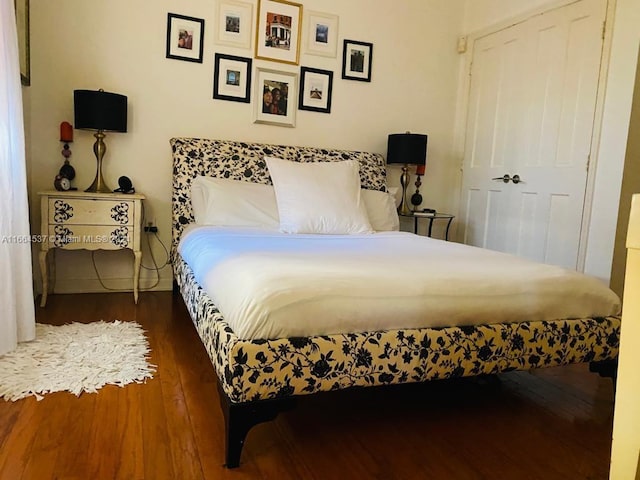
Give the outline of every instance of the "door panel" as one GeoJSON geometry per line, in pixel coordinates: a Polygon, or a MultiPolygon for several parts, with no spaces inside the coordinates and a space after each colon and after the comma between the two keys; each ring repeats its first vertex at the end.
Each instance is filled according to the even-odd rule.
{"type": "Polygon", "coordinates": [[[539,194],[532,192],[523,192],[518,199],[517,234],[517,245],[514,254],[527,258],[534,259],[539,257],[541,245],[540,231],[536,226],[536,221],[538,217],[538,212],[539,194]]]}
{"type": "Polygon", "coordinates": [[[505,190],[496,188],[488,191],[485,213],[484,230],[484,241],[482,245],[485,248],[502,251],[506,248],[505,241],[505,229],[508,225],[503,220],[505,213],[505,198],[508,194],[505,190]]]}
{"type": "Polygon", "coordinates": [[[579,239],[579,229],[575,235],[576,228],[569,228],[574,221],[571,219],[573,210],[572,200],[569,195],[555,194],[550,196],[546,243],[547,247],[544,254],[544,262],[575,269],[575,265],[567,263],[565,259],[572,257],[572,245],[579,239]]]}
{"type": "Polygon", "coordinates": [[[465,243],[512,253],[539,261],[576,268],[599,73],[602,44],[601,28],[607,4],[600,0],[582,0],[567,6],[554,9],[498,32],[482,37],[475,42],[472,64],[462,189],[463,238],[465,243]],[[505,174],[521,176],[522,182],[517,184],[492,180],[505,174]]]}

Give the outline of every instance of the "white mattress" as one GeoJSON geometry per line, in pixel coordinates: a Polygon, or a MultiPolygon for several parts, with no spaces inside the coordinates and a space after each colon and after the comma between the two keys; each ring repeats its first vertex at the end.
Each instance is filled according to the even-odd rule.
{"type": "Polygon", "coordinates": [[[230,326],[241,339],[267,339],[407,328],[456,326],[616,315],[620,310],[620,301],[616,295],[597,279],[558,267],[536,263],[505,254],[402,232],[389,232],[360,235],[293,235],[253,229],[196,226],[186,230],[178,247],[179,253],[193,271],[196,279],[219,309],[230,326]]]}

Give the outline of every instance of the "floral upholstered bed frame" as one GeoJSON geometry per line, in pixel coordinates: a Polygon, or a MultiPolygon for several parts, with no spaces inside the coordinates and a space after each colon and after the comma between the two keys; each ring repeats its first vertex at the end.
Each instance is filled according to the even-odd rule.
{"type": "Polygon", "coordinates": [[[254,424],[274,418],[279,408],[277,401],[295,396],[359,386],[376,386],[496,373],[585,362],[603,362],[617,357],[619,343],[620,321],[618,317],[571,319],[462,327],[409,329],[269,340],[243,340],[238,338],[207,294],[197,283],[190,268],[176,251],[183,228],[193,221],[190,197],[191,182],[198,174],[269,184],[270,180],[264,158],[269,155],[296,161],[336,161],[356,159],[360,162],[362,188],[384,190],[386,185],[384,160],[379,154],[189,138],[171,139],[174,161],[172,254],[175,278],[194,324],[216,370],[227,429],[226,465],[231,468],[238,465],[245,434],[254,424]]]}

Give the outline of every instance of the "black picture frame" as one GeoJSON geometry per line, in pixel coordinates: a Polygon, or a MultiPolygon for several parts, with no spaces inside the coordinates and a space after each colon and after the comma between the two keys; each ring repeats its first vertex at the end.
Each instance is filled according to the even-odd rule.
{"type": "Polygon", "coordinates": [[[371,82],[372,63],[373,53],[373,44],[371,43],[345,39],[343,43],[343,52],[342,79],[367,82],[371,82]]]}
{"type": "Polygon", "coordinates": [[[333,71],[325,70],[302,66],[300,72],[300,83],[298,105],[298,109],[322,113],[330,113],[331,109],[333,78],[333,71]]]}
{"type": "Polygon", "coordinates": [[[203,62],[204,34],[205,21],[202,19],[168,12],[167,17],[166,58],[201,63],[203,62]]]}
{"type": "Polygon", "coordinates": [[[214,63],[214,72],[213,95],[214,99],[246,103],[250,103],[251,80],[252,70],[252,59],[244,57],[216,53],[214,63]],[[230,70],[229,68],[237,68],[237,70],[230,70]]]}

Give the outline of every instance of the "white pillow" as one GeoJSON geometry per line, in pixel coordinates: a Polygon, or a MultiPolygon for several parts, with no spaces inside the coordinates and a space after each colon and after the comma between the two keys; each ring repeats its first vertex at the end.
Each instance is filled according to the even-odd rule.
{"type": "Polygon", "coordinates": [[[348,234],[369,233],[373,232],[360,195],[361,190],[358,163],[354,160],[327,162],[302,163],[269,157],[265,157],[274,187],[280,221],[280,231],[287,233],[348,234]]]}
{"type": "Polygon", "coordinates": [[[279,220],[275,194],[273,188],[268,185],[225,179],[199,176],[194,179],[191,189],[191,195],[194,217],[197,224],[206,225],[263,227],[277,230],[279,226],[279,220]]]}
{"type": "Polygon", "coordinates": [[[400,194],[400,199],[398,195],[399,189],[398,187],[387,187],[387,192],[391,195],[394,200],[396,207],[396,211],[399,206],[401,202],[401,196],[400,194]]]}
{"type": "Polygon", "coordinates": [[[370,224],[375,231],[399,231],[399,217],[398,217],[395,197],[389,192],[385,192],[362,189],[361,194],[366,210],[370,224]]]}

